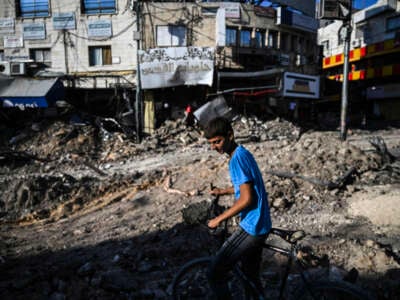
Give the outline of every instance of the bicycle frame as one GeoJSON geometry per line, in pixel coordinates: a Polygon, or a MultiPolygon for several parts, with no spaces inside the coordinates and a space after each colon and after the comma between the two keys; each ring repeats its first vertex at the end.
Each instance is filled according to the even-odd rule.
{"type": "MultiPolygon", "coordinates": [[[[265,243],[261,246],[264,248],[283,255],[288,257],[288,261],[286,265],[284,275],[281,284],[280,283],[279,298],[277,299],[283,299],[284,289],[285,289],[290,270],[292,269],[293,261],[295,261],[300,268],[304,270],[303,266],[297,258],[296,253],[297,248],[295,244],[291,244],[290,250],[283,248],[270,244],[265,243]]],[[[235,269],[236,272],[242,279],[247,284],[254,290],[259,294],[259,300],[266,300],[263,295],[262,291],[258,291],[254,283],[249,279],[247,277],[241,270],[238,264],[235,269]]],[[[300,275],[305,286],[307,290],[311,295],[315,300],[316,298],[313,293],[309,282],[301,270],[300,275]]]]}

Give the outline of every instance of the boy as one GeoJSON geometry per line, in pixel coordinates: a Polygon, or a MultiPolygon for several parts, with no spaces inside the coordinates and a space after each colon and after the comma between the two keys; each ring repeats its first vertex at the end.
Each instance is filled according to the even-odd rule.
{"type": "Polygon", "coordinates": [[[221,222],[239,213],[241,219],[239,227],[225,242],[217,253],[210,267],[209,280],[217,299],[230,299],[228,287],[224,279],[226,273],[240,260],[242,264],[242,270],[260,289],[259,272],[262,250],[261,245],[265,239],[271,227],[271,221],[267,195],[261,173],[255,160],[251,153],[242,146],[235,143],[233,130],[229,121],[221,117],[217,117],[209,122],[204,133],[212,149],[222,154],[228,154],[230,158],[229,163],[229,171],[233,186],[225,189],[215,188],[210,193],[214,195],[234,194],[236,202],[231,207],[207,223],[210,228],[216,228],[221,222]]]}

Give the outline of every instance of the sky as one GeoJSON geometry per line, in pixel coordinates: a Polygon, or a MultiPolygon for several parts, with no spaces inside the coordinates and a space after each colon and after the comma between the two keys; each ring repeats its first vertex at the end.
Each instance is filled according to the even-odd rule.
{"type": "Polygon", "coordinates": [[[354,7],[358,9],[364,8],[371,5],[376,3],[378,1],[376,0],[355,0],[353,4],[353,8],[354,7]]]}

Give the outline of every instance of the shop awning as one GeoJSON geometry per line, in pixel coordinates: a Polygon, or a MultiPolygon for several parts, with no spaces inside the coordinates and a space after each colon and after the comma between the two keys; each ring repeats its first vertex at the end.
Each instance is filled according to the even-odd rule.
{"type": "Polygon", "coordinates": [[[0,91],[0,102],[2,107],[16,107],[25,108],[29,107],[31,108],[48,107],[53,105],[58,100],[64,100],[65,94],[64,86],[58,78],[44,79],[22,78],[16,77],[18,78],[1,78],[0,91]]]}

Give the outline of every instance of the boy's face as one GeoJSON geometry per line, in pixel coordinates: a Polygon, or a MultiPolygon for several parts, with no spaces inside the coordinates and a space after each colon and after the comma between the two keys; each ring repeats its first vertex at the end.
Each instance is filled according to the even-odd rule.
{"type": "Polygon", "coordinates": [[[221,136],[217,136],[209,139],[208,140],[208,141],[210,144],[212,150],[216,150],[218,153],[222,154],[226,153],[230,154],[231,140],[229,137],[221,136]]]}

